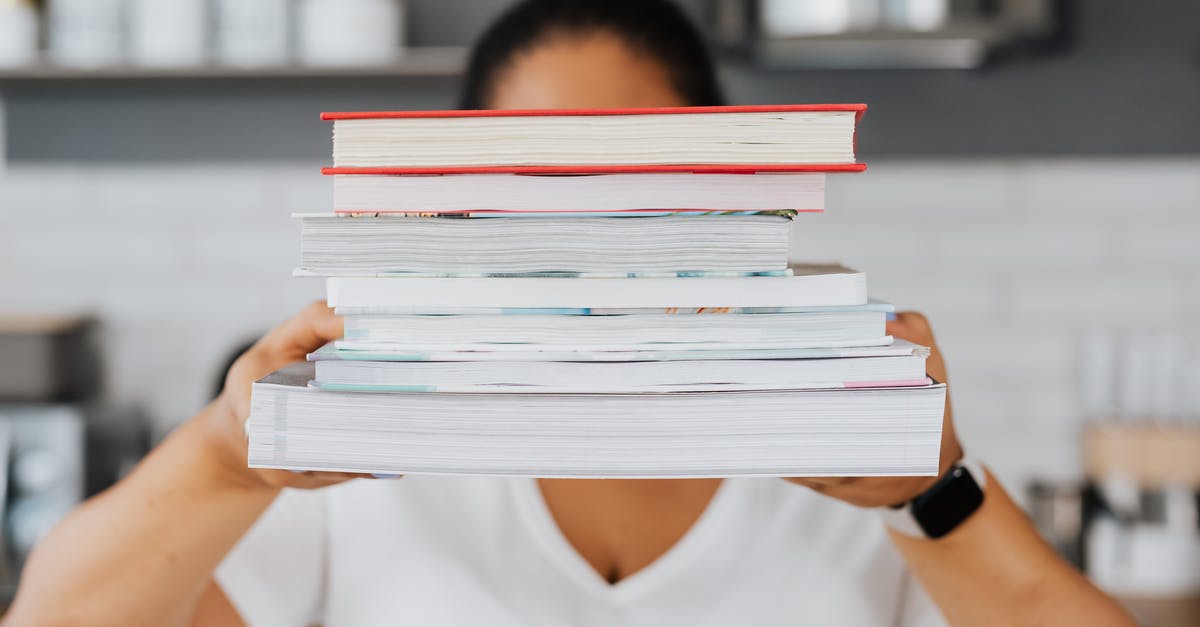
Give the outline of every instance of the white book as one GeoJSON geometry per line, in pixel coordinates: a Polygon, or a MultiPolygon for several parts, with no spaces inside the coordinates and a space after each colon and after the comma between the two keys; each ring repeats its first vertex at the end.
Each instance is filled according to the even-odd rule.
{"type": "Polygon", "coordinates": [[[324,389],[371,391],[546,391],[579,393],[634,392],[646,390],[699,391],[735,388],[745,390],[819,389],[921,385],[926,383],[925,366],[926,355],[914,353],[906,356],[826,359],[602,362],[392,362],[325,360],[315,362],[315,384],[324,389]]]}
{"type": "Polygon", "coordinates": [[[427,112],[326,114],[333,122],[333,158],[335,167],[487,167],[539,165],[562,165],[775,164],[851,164],[855,162],[853,138],[858,111],[841,107],[810,111],[784,106],[749,108],[697,108],[601,112],[556,111],[534,112],[427,112]]]}
{"type": "Polygon", "coordinates": [[[823,359],[845,357],[867,357],[908,356],[921,349],[903,340],[896,340],[886,335],[879,343],[857,347],[780,347],[777,343],[756,347],[749,347],[726,344],[650,345],[598,348],[573,345],[526,345],[520,350],[510,350],[510,345],[497,344],[475,345],[462,348],[454,346],[398,346],[358,344],[341,340],[329,344],[306,356],[310,362],[332,359],[360,361],[494,361],[517,362],[536,361],[603,362],[728,360],[753,359],[823,359]]]}
{"type": "Polygon", "coordinates": [[[468,174],[464,175],[338,175],[333,177],[334,208],[340,212],[452,213],[485,214],[493,212],[544,212],[549,213],[708,210],[753,211],[781,210],[820,211],[825,207],[825,173],[726,174],[659,173],[645,174],[567,175],[468,174]]]}
{"type": "Polygon", "coordinates": [[[863,273],[835,265],[831,266],[792,266],[793,276],[646,278],[523,278],[330,277],[327,281],[327,300],[330,307],[374,308],[401,307],[417,305],[432,308],[586,308],[715,307],[794,307],[862,305],[867,303],[866,277],[863,273]]]}
{"type": "MultiPolygon", "coordinates": [[[[890,343],[894,340],[890,335],[860,340],[821,343],[808,340],[793,342],[723,342],[670,344],[666,343],[562,344],[517,344],[494,341],[488,343],[431,345],[426,343],[400,344],[365,342],[353,340],[338,340],[333,343],[338,350],[362,352],[376,352],[383,351],[412,353],[459,352],[509,354],[513,360],[526,359],[523,355],[535,355],[560,352],[619,353],[668,350],[672,347],[683,350],[767,351],[772,350],[794,352],[809,350],[834,350],[848,348],[872,348],[890,343]]],[[[764,354],[751,356],[747,358],[792,358],[791,354],[772,357],[764,354]]]]}
{"type": "Polygon", "coordinates": [[[248,428],[250,467],[374,473],[496,475],[567,477],[887,476],[937,475],[944,397],[944,385],[840,390],[679,392],[639,394],[499,394],[335,392],[308,387],[312,366],[299,364],[254,384],[248,428]]]}
{"type": "MultiPolygon", "coordinates": [[[[827,307],[818,306],[804,307],[664,307],[618,308],[582,307],[568,308],[512,308],[478,307],[432,308],[414,304],[384,307],[340,307],[335,309],[335,313],[340,316],[438,315],[524,315],[557,316],[575,315],[580,316],[640,315],[649,314],[700,315],[759,314],[792,313],[822,313],[846,309],[858,309],[875,308],[885,312],[895,312],[894,305],[873,299],[867,306],[827,307]]],[[[804,266],[792,266],[804,273],[804,266]]]]}
{"type": "Polygon", "coordinates": [[[436,347],[451,345],[500,343],[546,345],[576,345],[756,343],[776,342],[793,346],[833,347],[861,344],[865,341],[883,342],[887,312],[884,308],[869,305],[861,308],[835,308],[807,313],[735,314],[694,315],[658,313],[615,315],[353,315],[344,317],[344,341],[360,345],[380,344],[436,347]]]}
{"type": "Polygon", "coordinates": [[[301,214],[301,273],[310,275],[423,274],[472,275],[532,273],[564,273],[621,275],[633,273],[760,273],[786,271],[790,218],[779,215],[680,215],[629,217],[546,216],[524,217],[481,217],[341,216],[330,214],[301,214]]]}

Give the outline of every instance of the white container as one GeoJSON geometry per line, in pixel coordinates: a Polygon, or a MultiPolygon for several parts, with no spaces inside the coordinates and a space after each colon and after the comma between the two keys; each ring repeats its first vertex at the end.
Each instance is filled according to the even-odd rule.
{"type": "Polygon", "coordinates": [[[950,13],[950,0],[887,0],[885,12],[889,26],[896,29],[923,32],[934,31],[944,26],[948,20],[950,13]]]}
{"type": "Polygon", "coordinates": [[[822,0],[818,2],[791,0],[764,0],[760,5],[760,25],[767,36],[781,38],[841,34],[854,31],[871,30],[878,25],[880,18],[880,0],[822,0]]]}
{"type": "Polygon", "coordinates": [[[216,56],[222,64],[244,67],[266,67],[283,65],[288,61],[289,17],[289,0],[216,0],[216,56]]]}
{"type": "Polygon", "coordinates": [[[36,11],[31,3],[25,0],[0,0],[0,67],[18,67],[32,64],[36,59],[38,25],[36,11]]]}
{"type": "Polygon", "coordinates": [[[67,66],[93,68],[116,64],[122,60],[123,53],[122,40],[122,0],[49,0],[47,4],[47,27],[50,55],[55,62],[67,66]]]}
{"type": "Polygon", "coordinates": [[[206,0],[130,0],[128,10],[130,33],[130,60],[137,65],[152,67],[183,67],[203,65],[207,53],[206,0]]]}
{"type": "Polygon", "coordinates": [[[383,65],[392,62],[403,52],[403,3],[398,0],[300,0],[298,7],[298,19],[299,59],[304,65],[334,67],[383,65]]]}

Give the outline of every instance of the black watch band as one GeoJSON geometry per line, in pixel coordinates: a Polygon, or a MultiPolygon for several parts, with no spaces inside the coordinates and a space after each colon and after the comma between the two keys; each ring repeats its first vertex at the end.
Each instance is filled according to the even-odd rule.
{"type": "Polygon", "coordinates": [[[947,535],[973,514],[983,504],[986,476],[982,468],[971,460],[966,459],[958,461],[930,488],[902,506],[882,508],[885,521],[890,527],[908,535],[937,539],[947,535]]]}

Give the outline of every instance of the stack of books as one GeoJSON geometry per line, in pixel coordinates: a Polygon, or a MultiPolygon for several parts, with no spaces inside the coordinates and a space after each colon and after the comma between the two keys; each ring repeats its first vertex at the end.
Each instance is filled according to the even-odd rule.
{"type": "Polygon", "coordinates": [[[854,135],[862,104],[616,110],[382,112],[324,114],[334,125],[334,212],[302,216],[301,275],[326,276],[328,303],[345,319],[345,337],[255,384],[248,428],[251,467],[379,473],[488,474],[552,477],[657,477],[916,475],[937,473],[945,388],[924,374],[928,349],[889,337],[884,328],[892,306],[868,299],[864,274],[838,265],[788,265],[788,234],[796,214],[823,211],[825,173],[861,171],[854,158],[854,135]]]}

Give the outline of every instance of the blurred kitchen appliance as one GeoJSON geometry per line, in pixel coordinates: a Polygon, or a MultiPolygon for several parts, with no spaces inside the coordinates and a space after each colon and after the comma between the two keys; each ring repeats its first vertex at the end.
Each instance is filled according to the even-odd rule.
{"type": "Polygon", "coordinates": [[[84,499],[108,487],[127,473],[148,450],[150,443],[149,420],[138,410],[96,404],[0,404],[0,529],[0,607],[12,597],[22,564],[35,544],[60,520],[84,499]]]}
{"type": "Polygon", "coordinates": [[[34,544],[84,498],[85,417],[77,407],[52,406],[0,406],[0,475],[4,481],[0,487],[5,497],[0,506],[0,518],[3,522],[4,551],[0,568],[5,589],[15,586],[21,564],[34,544]]]}
{"type": "Polygon", "coordinates": [[[1123,599],[1151,625],[1200,625],[1200,340],[1193,332],[1160,330],[1149,332],[1096,332],[1086,339],[1082,362],[1082,399],[1088,422],[1081,432],[1085,475],[1089,487],[1084,493],[1082,533],[1084,566],[1089,576],[1101,587],[1123,599]]]}
{"type": "Polygon", "coordinates": [[[89,398],[97,394],[102,382],[97,335],[98,326],[95,319],[86,315],[0,314],[0,401],[72,401],[89,398]]]}
{"type": "Polygon", "coordinates": [[[1084,557],[1083,532],[1086,486],[1078,482],[1037,480],[1030,485],[1027,494],[1028,510],[1031,517],[1041,534],[1061,556],[1077,567],[1082,567],[1084,557]]]}
{"type": "Polygon", "coordinates": [[[716,39],[724,49],[745,55],[752,63],[770,69],[893,69],[924,68],[963,69],[977,67],[1000,56],[1058,47],[1065,37],[1062,0],[825,0],[817,3],[792,0],[717,0],[712,12],[716,39]]]}
{"type": "Polygon", "coordinates": [[[1088,427],[1084,439],[1086,472],[1097,491],[1102,509],[1087,527],[1085,562],[1089,575],[1101,586],[1115,594],[1142,597],[1171,597],[1200,596],[1200,426],[1147,422],[1142,424],[1095,424],[1088,427]]]}
{"type": "Polygon", "coordinates": [[[1027,492],[1031,515],[1044,537],[1065,557],[1084,570],[1095,583],[1124,602],[1146,626],[1167,627],[1200,625],[1200,338],[1193,332],[1100,330],[1085,336],[1080,362],[1082,408],[1085,421],[1080,430],[1083,465],[1079,481],[1035,481],[1027,492]]]}
{"type": "Polygon", "coordinates": [[[0,605],[14,590],[21,566],[34,544],[83,499],[111,485],[145,454],[149,445],[149,422],[140,411],[107,405],[99,401],[103,381],[96,319],[88,315],[0,314],[0,530],[0,605]]]}

